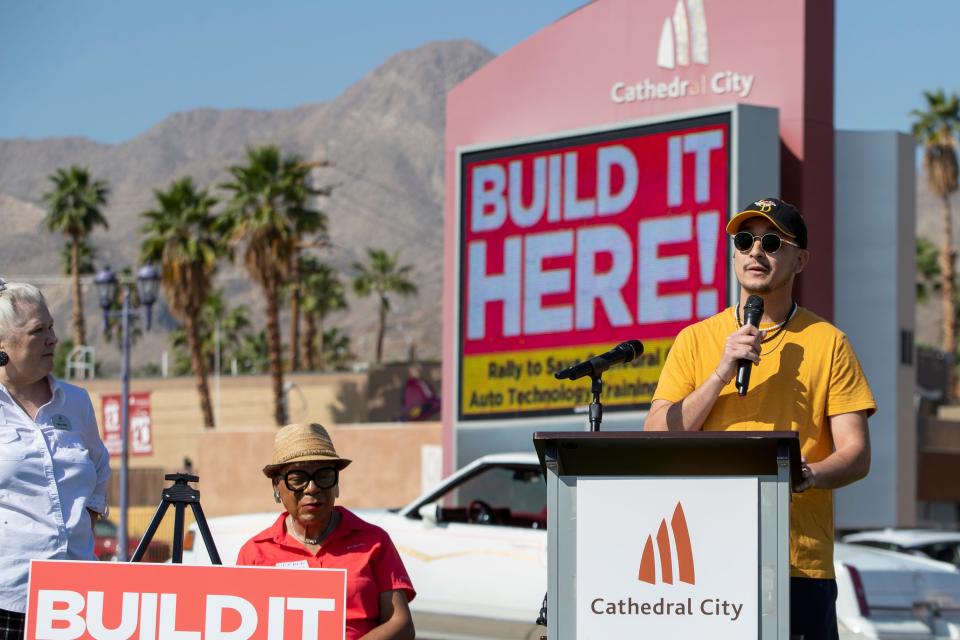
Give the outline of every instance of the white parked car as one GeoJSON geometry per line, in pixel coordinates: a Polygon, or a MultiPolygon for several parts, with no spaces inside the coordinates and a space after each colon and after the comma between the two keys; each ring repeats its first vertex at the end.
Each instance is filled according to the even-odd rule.
{"type": "Polygon", "coordinates": [[[915,529],[885,529],[879,530],[865,531],[843,537],[844,542],[869,546],[922,556],[954,564],[960,567],[960,532],[954,531],[915,529]]]}
{"type": "Polygon", "coordinates": [[[835,567],[838,585],[837,611],[842,639],[951,639],[960,638],[960,571],[951,564],[880,549],[838,542],[835,549],[835,567]]]}
{"type": "MultiPolygon", "coordinates": [[[[547,587],[546,488],[535,454],[515,453],[484,456],[454,473],[432,490],[398,511],[357,510],[359,516],[386,529],[397,546],[419,595],[411,604],[419,639],[430,640],[537,640],[545,629],[534,625],[547,587]]],[[[865,547],[837,544],[835,560],[838,583],[837,607],[842,640],[960,639],[960,572],[950,564],[865,547]]],[[[212,518],[208,522],[224,564],[233,564],[243,543],[274,522],[277,512],[212,518]]],[[[207,564],[209,560],[194,524],[186,535],[184,564],[207,564]]]]}

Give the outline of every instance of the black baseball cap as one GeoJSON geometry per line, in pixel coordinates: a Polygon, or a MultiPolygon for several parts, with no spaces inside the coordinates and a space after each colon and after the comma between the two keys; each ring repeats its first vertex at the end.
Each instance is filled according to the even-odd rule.
{"type": "Polygon", "coordinates": [[[736,234],[743,222],[750,218],[761,217],[768,219],[781,233],[794,240],[801,249],[807,249],[807,231],[805,223],[799,211],[794,205],[775,198],[764,198],[751,203],[729,221],[726,227],[727,234],[736,234]]]}

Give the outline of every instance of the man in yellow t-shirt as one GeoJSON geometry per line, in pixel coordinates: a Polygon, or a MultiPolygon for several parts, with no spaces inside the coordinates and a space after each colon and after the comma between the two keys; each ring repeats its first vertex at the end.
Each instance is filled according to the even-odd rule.
{"type": "Polygon", "coordinates": [[[834,639],[838,636],[835,606],[837,590],[833,567],[834,536],[832,490],[862,479],[869,471],[870,453],[867,419],[877,407],[859,363],[845,335],[829,323],[793,302],[793,281],[809,261],[806,226],[798,210],[791,204],[771,198],[752,203],[728,222],[734,245],[733,267],[740,286],[740,304],[682,330],[668,354],[644,427],[646,431],[745,430],[793,430],[799,433],[802,458],[802,484],[796,488],[791,507],[791,635],[803,634],[806,640],[834,639]],[[743,307],[750,294],[764,298],[764,309],[759,330],[743,320],[743,307]],[[748,393],[740,397],[733,383],[740,359],[753,361],[748,393]]]}

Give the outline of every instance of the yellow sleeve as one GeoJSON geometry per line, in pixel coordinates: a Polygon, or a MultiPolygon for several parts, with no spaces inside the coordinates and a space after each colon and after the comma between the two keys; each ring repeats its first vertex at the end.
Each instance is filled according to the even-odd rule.
{"type": "Polygon", "coordinates": [[[681,401],[697,388],[697,378],[695,374],[696,356],[695,339],[689,327],[679,333],[669,351],[659,378],[657,387],[652,400],[663,400],[673,403],[681,401]]]}
{"type": "Polygon", "coordinates": [[[846,336],[841,334],[835,342],[829,382],[827,409],[827,415],[831,416],[865,410],[869,416],[876,412],[876,403],[860,364],[846,336]]]}

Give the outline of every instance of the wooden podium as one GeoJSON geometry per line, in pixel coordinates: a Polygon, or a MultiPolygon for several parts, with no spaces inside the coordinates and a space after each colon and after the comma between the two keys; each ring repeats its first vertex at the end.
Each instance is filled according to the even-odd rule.
{"type": "Polygon", "coordinates": [[[622,637],[789,640],[789,510],[792,487],[801,482],[798,433],[787,431],[741,432],[537,432],[533,440],[547,479],[548,531],[548,639],[553,640],[599,640],[622,637]]]}

